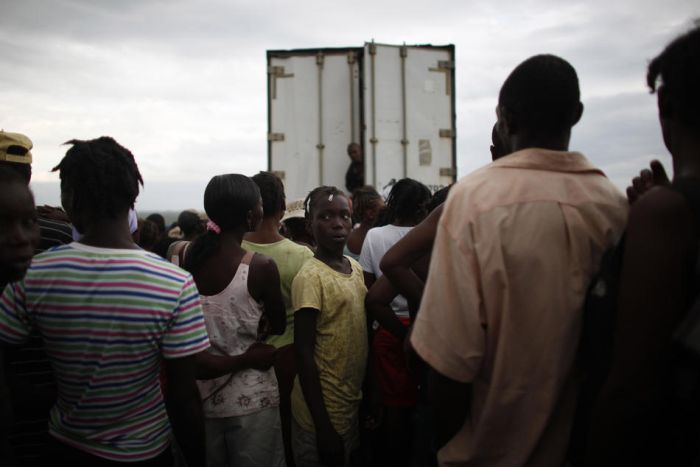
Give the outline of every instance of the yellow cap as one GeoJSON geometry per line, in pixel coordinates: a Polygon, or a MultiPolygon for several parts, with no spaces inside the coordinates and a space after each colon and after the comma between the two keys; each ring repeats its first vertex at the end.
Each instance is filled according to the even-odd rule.
{"type": "Polygon", "coordinates": [[[31,150],[33,145],[30,139],[24,135],[17,133],[11,133],[0,130],[0,161],[4,161],[25,164],[32,164],[32,157],[31,150]]]}

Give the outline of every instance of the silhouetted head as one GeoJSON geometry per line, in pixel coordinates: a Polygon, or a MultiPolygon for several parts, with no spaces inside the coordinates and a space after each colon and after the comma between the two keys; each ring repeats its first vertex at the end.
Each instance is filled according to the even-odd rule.
{"type": "Polygon", "coordinates": [[[146,220],[153,222],[158,230],[159,235],[161,236],[165,234],[165,219],[160,213],[154,213],[147,216],[146,220]]]}
{"type": "Polygon", "coordinates": [[[204,195],[204,206],[207,216],[220,227],[222,231],[229,230],[239,230],[244,232],[254,230],[262,217],[262,205],[260,191],[255,182],[247,176],[239,174],[226,174],[213,177],[207,185],[204,195]]]}
{"type": "Polygon", "coordinates": [[[434,193],[431,198],[427,206],[428,213],[432,212],[438,206],[446,201],[449,192],[454,185],[454,183],[442,188],[434,193]]]}
{"type": "Polygon", "coordinates": [[[580,119],[583,109],[580,99],[579,83],[576,71],[565,59],[552,55],[536,55],[519,64],[506,79],[500,91],[497,111],[500,139],[504,144],[503,150],[507,153],[526,147],[529,141],[545,142],[565,139],[567,147],[571,129],[580,119]]]}
{"type": "Polygon", "coordinates": [[[221,244],[221,237],[224,232],[232,231],[240,233],[241,240],[244,232],[255,230],[262,218],[262,203],[259,189],[253,180],[246,176],[239,174],[216,175],[209,181],[204,194],[204,205],[205,211],[210,220],[205,234],[196,238],[187,254],[184,267],[191,272],[197,271],[205,262],[209,258],[218,252],[221,244]]]}
{"type": "Polygon", "coordinates": [[[700,132],[700,25],[674,40],[665,48],[663,52],[651,61],[648,67],[647,82],[652,92],[658,91],[658,102],[659,112],[665,143],[672,154],[676,151],[674,143],[674,132],[679,130],[683,127],[696,135],[700,132]]]}
{"type": "Polygon", "coordinates": [[[67,142],[71,147],[53,171],[59,171],[61,182],[61,197],[63,206],[78,231],[85,232],[85,224],[96,223],[106,219],[115,219],[121,216],[127,216],[128,211],[132,208],[139,193],[139,186],[144,183],[132,153],[110,137],[104,136],[93,140],[72,140],[67,142]]]}
{"type": "Polygon", "coordinates": [[[357,143],[352,142],[347,147],[347,152],[352,161],[357,162],[362,162],[363,158],[362,147],[357,143]]]}
{"type": "Polygon", "coordinates": [[[272,173],[262,171],[252,177],[252,179],[258,186],[262,198],[263,214],[265,218],[276,216],[285,211],[286,207],[286,200],[283,183],[279,177],[272,173]]]}
{"type": "Polygon", "coordinates": [[[204,231],[202,220],[198,214],[191,210],[185,210],[179,214],[177,222],[183,235],[183,238],[190,240],[204,231]]]}

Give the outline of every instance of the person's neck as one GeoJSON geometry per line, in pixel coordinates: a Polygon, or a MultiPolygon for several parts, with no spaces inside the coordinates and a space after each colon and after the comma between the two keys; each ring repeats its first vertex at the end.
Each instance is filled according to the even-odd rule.
{"type": "Polygon", "coordinates": [[[279,242],[285,238],[279,233],[280,218],[277,216],[272,216],[263,219],[258,228],[253,232],[246,233],[243,238],[247,241],[260,244],[269,244],[279,242]]]}
{"type": "Polygon", "coordinates": [[[398,227],[412,227],[416,225],[414,221],[406,219],[402,219],[398,218],[391,224],[398,227]]]}
{"type": "Polygon", "coordinates": [[[341,250],[331,250],[323,248],[319,246],[314,254],[315,258],[324,263],[333,269],[339,272],[345,272],[345,261],[342,248],[341,250]]]}
{"type": "Polygon", "coordinates": [[[548,135],[525,133],[513,135],[511,138],[511,142],[514,152],[525,149],[532,148],[539,148],[557,151],[568,151],[571,133],[567,131],[562,133],[553,135],[548,135]]]}
{"type": "Polygon", "coordinates": [[[241,229],[222,230],[218,235],[220,236],[220,244],[222,248],[227,249],[241,249],[241,244],[245,234],[245,230],[241,229]]]}
{"type": "Polygon", "coordinates": [[[700,179],[700,136],[692,132],[684,132],[675,138],[672,149],[672,154],[674,173],[673,178],[696,178],[700,179]]]}
{"type": "Polygon", "coordinates": [[[83,236],[80,240],[81,243],[91,246],[103,248],[122,249],[140,249],[133,240],[129,227],[128,216],[126,213],[113,218],[104,218],[95,220],[85,226],[85,231],[83,236]]]}

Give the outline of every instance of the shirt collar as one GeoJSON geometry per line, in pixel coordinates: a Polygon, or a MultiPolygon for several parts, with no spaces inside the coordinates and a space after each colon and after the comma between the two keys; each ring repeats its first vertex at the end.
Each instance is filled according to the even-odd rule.
{"type": "Polygon", "coordinates": [[[515,168],[564,172],[574,172],[579,173],[583,172],[596,173],[601,175],[605,175],[601,170],[595,167],[579,152],[560,151],[538,148],[527,148],[503,157],[492,163],[492,167],[503,168],[515,168]]]}

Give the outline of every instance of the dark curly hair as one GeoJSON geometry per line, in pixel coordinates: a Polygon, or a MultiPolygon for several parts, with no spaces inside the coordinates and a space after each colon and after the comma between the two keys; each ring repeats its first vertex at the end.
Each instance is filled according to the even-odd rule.
{"type": "Polygon", "coordinates": [[[430,190],[422,183],[410,178],[404,178],[395,183],[391,190],[386,202],[386,209],[379,224],[383,225],[392,224],[399,221],[415,225],[421,221],[427,213],[426,206],[431,197],[430,190]]]}
{"type": "Polygon", "coordinates": [[[60,162],[52,171],[59,171],[61,182],[61,190],[71,192],[73,197],[73,208],[87,213],[95,219],[115,218],[119,213],[132,208],[139,193],[139,185],[143,186],[143,180],[132,153],[115,141],[112,137],[104,136],[91,140],[71,140],[66,143],[72,145],[60,162]]]}
{"type": "Polygon", "coordinates": [[[353,222],[356,223],[363,222],[367,212],[372,209],[381,197],[375,188],[369,185],[365,185],[353,191],[352,195],[353,217],[353,222]]]}
{"type": "Polygon", "coordinates": [[[279,177],[270,172],[262,171],[252,177],[252,179],[259,187],[262,199],[263,209],[263,214],[266,218],[285,210],[286,206],[286,201],[283,183],[279,177]]]}
{"type": "Polygon", "coordinates": [[[655,58],[649,63],[646,80],[652,93],[656,91],[659,78],[675,115],[680,121],[697,128],[700,124],[700,62],[700,25],[677,38],[672,42],[655,58]]]}

